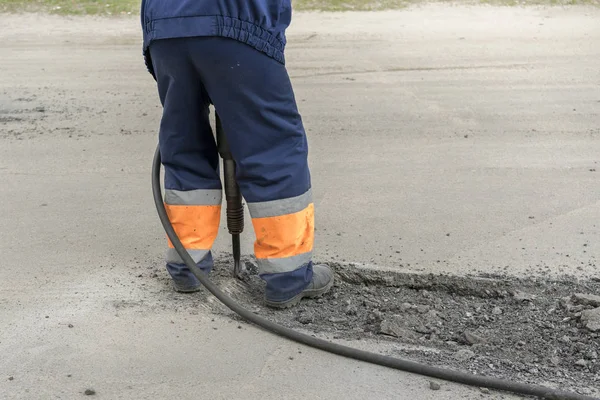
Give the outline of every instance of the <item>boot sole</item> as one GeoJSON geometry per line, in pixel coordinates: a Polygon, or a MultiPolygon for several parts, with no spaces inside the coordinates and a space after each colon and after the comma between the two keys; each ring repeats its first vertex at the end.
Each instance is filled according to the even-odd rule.
{"type": "Polygon", "coordinates": [[[202,286],[194,287],[183,287],[179,286],[174,283],[173,284],[173,288],[175,292],[182,293],[194,293],[199,291],[202,290],[202,286]]]}
{"type": "Polygon", "coordinates": [[[281,302],[277,302],[265,300],[266,305],[273,308],[282,309],[286,309],[294,306],[298,304],[304,298],[317,298],[322,296],[326,293],[332,288],[334,281],[333,277],[328,284],[322,288],[318,289],[311,289],[303,291],[291,299],[281,302]]]}

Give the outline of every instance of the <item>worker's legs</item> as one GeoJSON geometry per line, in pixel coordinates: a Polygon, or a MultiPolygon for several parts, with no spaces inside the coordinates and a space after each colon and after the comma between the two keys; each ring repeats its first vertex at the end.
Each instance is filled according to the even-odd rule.
{"type": "MultiPolygon", "coordinates": [[[[218,155],[216,145],[209,122],[209,107],[210,101],[185,46],[177,40],[155,41],[150,48],[153,66],[156,75],[160,99],[163,106],[163,114],[160,127],[159,142],[162,161],[165,173],[165,205],[171,222],[178,236],[200,269],[208,273],[213,265],[211,248],[217,236],[220,218],[222,193],[218,169],[218,155]]],[[[169,239],[169,246],[166,257],[167,269],[173,278],[176,289],[182,291],[193,291],[200,286],[199,281],[184,264],[169,239]]]]}
{"type": "MultiPolygon", "coordinates": [[[[190,53],[213,103],[222,121],[225,133],[238,168],[237,179],[242,193],[248,205],[256,235],[255,250],[261,276],[266,282],[266,299],[276,302],[284,302],[298,295],[314,283],[313,274],[325,274],[324,266],[313,270],[312,257],[314,234],[314,211],[309,170],[307,162],[308,147],[302,121],[298,111],[289,77],[284,66],[266,55],[240,42],[222,38],[190,38],[185,40],[190,47],[190,53]]],[[[330,279],[326,277],[317,281],[330,279]]]]}

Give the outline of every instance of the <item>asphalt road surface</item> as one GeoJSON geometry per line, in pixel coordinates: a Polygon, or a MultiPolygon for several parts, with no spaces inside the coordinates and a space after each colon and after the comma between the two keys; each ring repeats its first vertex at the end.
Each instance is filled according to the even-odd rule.
{"type": "MultiPolygon", "coordinates": [[[[600,67],[599,8],[516,8],[424,6],[397,12],[341,14],[296,14],[289,36],[287,63],[308,134],[317,219],[316,259],[343,261],[418,272],[480,273],[589,277],[597,276],[596,260],[600,247],[600,67]]],[[[95,389],[97,398],[265,399],[346,398],[480,399],[481,391],[442,382],[441,391],[430,391],[428,379],[342,359],[295,345],[249,326],[196,309],[178,307],[177,298],[154,273],[162,262],[166,242],[151,199],[150,169],[161,111],[154,82],[143,66],[138,18],[107,19],[1,15],[0,24],[0,168],[2,215],[0,234],[0,399],[78,399],[86,389],[95,389]]],[[[229,251],[229,238],[224,224],[215,247],[217,254],[229,251]]],[[[244,234],[243,253],[252,252],[253,233],[249,228],[244,234]]],[[[490,394],[487,399],[511,398],[506,395],[490,394]]],[[[372,343],[351,344],[377,349],[372,343]]]]}

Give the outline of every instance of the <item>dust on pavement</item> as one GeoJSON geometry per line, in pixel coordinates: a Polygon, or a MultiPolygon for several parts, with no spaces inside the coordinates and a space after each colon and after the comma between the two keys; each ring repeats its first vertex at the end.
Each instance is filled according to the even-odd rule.
{"type": "MultiPolygon", "coordinates": [[[[391,270],[383,271],[350,264],[329,264],[336,272],[336,283],[331,292],[319,299],[303,301],[300,306],[289,310],[272,310],[263,305],[264,284],[258,276],[255,261],[250,258],[245,260],[245,272],[241,281],[232,277],[232,259],[225,257],[217,260],[215,270],[211,277],[226,293],[256,313],[290,328],[316,333],[322,337],[335,340],[374,341],[388,346],[386,352],[391,355],[478,374],[534,384],[542,383],[587,395],[600,395],[600,280],[579,281],[570,277],[559,280],[539,278],[520,278],[499,275],[461,276],[402,273],[391,270]]],[[[177,305],[184,312],[195,309],[201,304],[212,312],[240,320],[237,316],[218,302],[207,301],[211,296],[205,292],[197,296],[178,295],[177,305]]]]}

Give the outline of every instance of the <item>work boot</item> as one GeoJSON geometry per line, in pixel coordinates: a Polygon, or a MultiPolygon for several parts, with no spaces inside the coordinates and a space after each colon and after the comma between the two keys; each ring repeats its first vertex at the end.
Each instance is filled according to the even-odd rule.
{"type": "Polygon", "coordinates": [[[290,299],[283,301],[273,301],[266,299],[266,305],[270,307],[283,309],[291,307],[296,305],[300,302],[302,298],[314,298],[322,296],[330,290],[334,282],[334,275],[332,271],[328,266],[322,265],[313,265],[313,273],[312,280],[304,290],[290,299]]]}
{"type": "Polygon", "coordinates": [[[179,282],[173,280],[172,284],[175,291],[181,293],[192,293],[200,291],[202,289],[202,285],[200,283],[194,284],[187,284],[179,282]]]}
{"type": "MultiPolygon", "coordinates": [[[[166,268],[171,276],[173,289],[177,292],[182,293],[192,293],[200,291],[202,289],[202,285],[196,276],[191,271],[188,267],[182,264],[168,263],[166,268]]],[[[211,268],[204,265],[197,265],[207,276],[211,269],[211,268]]]]}

